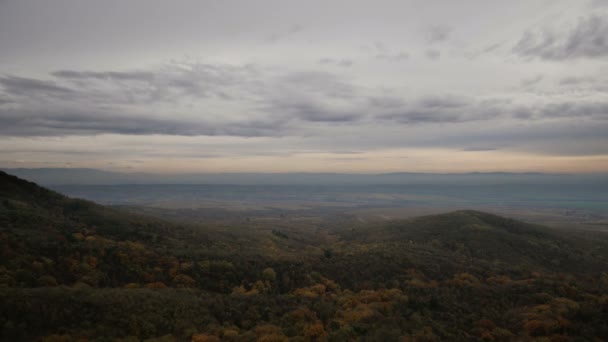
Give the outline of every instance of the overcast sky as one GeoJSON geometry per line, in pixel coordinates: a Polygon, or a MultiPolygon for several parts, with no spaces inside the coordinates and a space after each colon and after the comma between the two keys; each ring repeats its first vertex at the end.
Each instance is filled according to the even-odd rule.
{"type": "Polygon", "coordinates": [[[476,1],[361,1],[217,0],[213,1],[105,0],[0,0],[0,167],[88,167],[119,171],[174,172],[393,172],[397,171],[448,172],[492,171],[608,172],[608,0],[476,1]]]}

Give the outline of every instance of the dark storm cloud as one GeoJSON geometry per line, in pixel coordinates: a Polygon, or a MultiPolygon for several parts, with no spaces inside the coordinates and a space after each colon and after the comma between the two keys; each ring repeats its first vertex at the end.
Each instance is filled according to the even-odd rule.
{"type": "Polygon", "coordinates": [[[562,60],[580,58],[602,58],[608,56],[608,16],[604,15],[594,15],[584,18],[580,18],[577,24],[568,31],[559,33],[547,30],[526,32],[513,49],[514,52],[522,56],[531,57],[537,57],[547,60],[562,60]]]}

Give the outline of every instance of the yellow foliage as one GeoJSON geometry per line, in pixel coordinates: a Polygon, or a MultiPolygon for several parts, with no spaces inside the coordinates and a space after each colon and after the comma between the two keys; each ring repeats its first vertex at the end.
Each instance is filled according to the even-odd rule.
{"type": "Polygon", "coordinates": [[[471,273],[460,273],[455,275],[451,280],[447,281],[447,284],[457,286],[474,286],[479,284],[479,279],[476,277],[470,274],[471,273]]]}
{"type": "Polygon", "coordinates": [[[85,237],[82,233],[78,232],[77,233],[73,233],[72,235],[76,240],[81,241],[85,239],[85,237]]]}
{"type": "Polygon", "coordinates": [[[416,331],[412,336],[412,340],[416,342],[427,342],[438,341],[437,337],[433,332],[432,328],[428,326],[426,326],[421,329],[416,331]]]}
{"type": "Polygon", "coordinates": [[[326,286],[322,284],[317,284],[312,286],[311,285],[310,290],[313,292],[317,293],[317,295],[321,296],[325,294],[326,290],[326,286]]]}
{"type": "Polygon", "coordinates": [[[318,293],[316,293],[310,290],[310,288],[306,287],[304,288],[299,288],[294,291],[294,295],[309,298],[316,298],[319,296],[318,293]]]}
{"type": "Polygon", "coordinates": [[[253,284],[253,289],[257,290],[259,292],[264,292],[266,288],[266,284],[263,282],[259,280],[253,284]]]}
{"type": "Polygon", "coordinates": [[[496,276],[488,277],[486,280],[487,283],[491,285],[502,284],[507,284],[513,281],[512,280],[510,277],[503,275],[499,275],[501,276],[496,276]]]}
{"type": "Polygon", "coordinates": [[[305,336],[315,339],[321,339],[327,337],[328,333],[325,330],[323,325],[321,321],[316,321],[316,322],[308,326],[305,331],[305,336]]]}
{"type": "Polygon", "coordinates": [[[193,334],[191,338],[191,342],[221,342],[220,338],[217,337],[217,336],[205,334],[193,334]]]}
{"type": "Polygon", "coordinates": [[[192,269],[192,268],[194,264],[191,262],[183,262],[181,263],[180,264],[180,268],[182,271],[186,271],[192,269]]]}
{"type": "Polygon", "coordinates": [[[238,331],[234,329],[228,328],[229,329],[224,329],[222,333],[222,339],[233,340],[239,337],[239,333],[238,331]]]}
{"type": "Polygon", "coordinates": [[[243,285],[241,285],[237,287],[233,287],[231,294],[236,295],[244,295],[248,292],[247,291],[243,285]]]}
{"type": "Polygon", "coordinates": [[[187,275],[183,274],[178,274],[173,278],[173,282],[178,286],[176,287],[194,287],[196,286],[196,282],[194,279],[187,275]]]}
{"type": "Polygon", "coordinates": [[[302,306],[290,312],[289,315],[294,321],[299,321],[297,322],[306,321],[312,321],[316,320],[316,313],[315,313],[308,308],[304,306],[302,306]]]}
{"type": "Polygon", "coordinates": [[[259,292],[256,288],[252,288],[252,289],[248,291],[243,285],[241,285],[237,287],[233,287],[231,294],[234,295],[242,295],[246,296],[257,295],[259,294],[259,292]]]}
{"type": "Polygon", "coordinates": [[[276,277],[276,272],[271,268],[267,268],[263,270],[262,274],[262,278],[263,280],[272,281],[270,282],[275,281],[276,277]]]}
{"type": "Polygon", "coordinates": [[[162,282],[151,282],[153,283],[148,283],[144,286],[146,286],[146,288],[155,289],[164,289],[168,287],[162,282]]]}
{"type": "Polygon", "coordinates": [[[277,326],[270,324],[262,324],[264,325],[259,325],[255,327],[255,333],[257,336],[257,342],[286,342],[290,340],[283,334],[282,329],[277,326]]]}
{"type": "Polygon", "coordinates": [[[303,297],[312,298],[317,298],[317,297],[325,295],[326,289],[327,289],[325,285],[321,284],[316,284],[314,285],[309,287],[299,288],[294,291],[294,295],[303,297]]]}
{"type": "Polygon", "coordinates": [[[367,290],[363,290],[357,296],[359,301],[363,303],[368,303],[379,302],[383,301],[381,296],[377,291],[367,290]]]}
{"type": "Polygon", "coordinates": [[[368,305],[362,304],[358,304],[355,308],[342,311],[342,315],[345,321],[349,323],[353,323],[373,317],[375,313],[368,305]]]}
{"type": "Polygon", "coordinates": [[[93,256],[89,256],[86,261],[89,266],[94,269],[96,268],[98,264],[98,260],[97,258],[93,256]]]}
{"type": "Polygon", "coordinates": [[[554,312],[558,314],[562,315],[571,311],[575,311],[579,309],[579,304],[576,302],[567,298],[554,298],[551,302],[550,304],[554,312]]]}

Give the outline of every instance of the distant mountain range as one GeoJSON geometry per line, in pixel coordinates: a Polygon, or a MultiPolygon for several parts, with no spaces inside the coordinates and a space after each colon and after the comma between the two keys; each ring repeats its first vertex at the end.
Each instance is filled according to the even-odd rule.
{"type": "Polygon", "coordinates": [[[387,184],[443,184],[447,185],[530,184],[556,183],[561,184],[608,184],[608,174],[559,174],[537,173],[480,172],[464,173],[391,173],[369,174],[327,173],[196,173],[174,174],[134,173],[124,173],[84,168],[0,168],[9,173],[25,179],[45,185],[105,185],[128,184],[225,184],[248,185],[326,185],[387,184]]]}

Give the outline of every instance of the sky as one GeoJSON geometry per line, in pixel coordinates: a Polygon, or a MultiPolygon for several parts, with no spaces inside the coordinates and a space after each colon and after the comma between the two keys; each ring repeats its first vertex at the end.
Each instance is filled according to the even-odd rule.
{"type": "Polygon", "coordinates": [[[126,172],[183,173],[202,172],[465,172],[480,171],[586,173],[608,172],[608,0],[441,1],[417,0],[386,1],[199,0],[103,0],[0,0],[0,168],[84,167],[126,172]]]}

